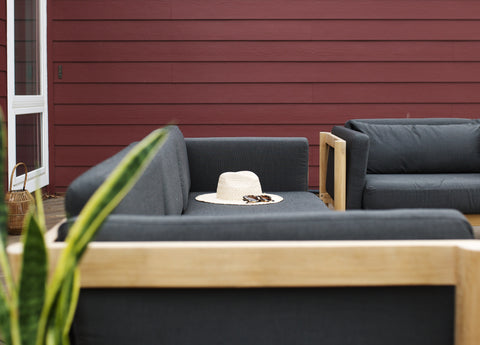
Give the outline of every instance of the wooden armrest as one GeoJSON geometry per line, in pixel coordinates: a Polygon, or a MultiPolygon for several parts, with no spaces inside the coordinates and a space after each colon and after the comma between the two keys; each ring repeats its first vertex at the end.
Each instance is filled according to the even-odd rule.
{"type": "MultiPolygon", "coordinates": [[[[370,286],[436,286],[451,285],[456,287],[455,322],[455,345],[477,345],[480,338],[480,297],[480,242],[476,240],[456,240],[418,241],[283,241],[221,242],[95,242],[91,243],[80,265],[81,273],[81,284],[83,288],[247,288],[256,287],[339,287],[370,286]]],[[[21,244],[17,243],[8,247],[10,259],[15,269],[19,269],[22,250],[21,244]]],[[[66,243],[48,242],[51,269],[66,243]]]]}
{"type": "Polygon", "coordinates": [[[339,211],[344,211],[346,208],[346,141],[328,132],[320,132],[320,149],[319,172],[320,176],[319,181],[319,196],[325,204],[339,211]],[[329,147],[333,148],[334,152],[334,196],[332,196],[327,192],[326,185],[328,162],[329,147]]]}
{"type": "MultiPolygon", "coordinates": [[[[455,345],[477,345],[480,338],[480,297],[480,242],[475,240],[406,240],[402,241],[272,241],[226,242],[91,242],[80,264],[82,288],[233,288],[298,287],[413,286],[437,286],[450,285],[455,286],[455,345]]],[[[52,242],[56,229],[52,229],[48,236],[49,263],[51,272],[65,246],[64,242],[52,242]]],[[[19,272],[23,248],[20,242],[7,247],[13,270],[19,272]]]]}

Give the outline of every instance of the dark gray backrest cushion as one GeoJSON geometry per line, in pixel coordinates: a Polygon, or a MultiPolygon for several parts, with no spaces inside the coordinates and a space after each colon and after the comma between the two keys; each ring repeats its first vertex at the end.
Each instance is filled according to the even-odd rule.
{"type": "MultiPolygon", "coordinates": [[[[181,214],[188,204],[188,192],[190,184],[187,158],[185,144],[182,133],[176,126],[170,126],[169,135],[157,154],[137,183],[112,213],[119,214],[162,215],[181,214]]],[[[76,179],[68,188],[65,201],[67,216],[77,215],[91,196],[105,180],[110,172],[116,167],[129,151],[134,147],[133,143],[124,150],[95,166],[76,179]]]]}
{"type": "MultiPolygon", "coordinates": [[[[313,240],[399,240],[422,239],[473,239],[473,231],[471,225],[459,211],[447,209],[405,209],[372,211],[356,210],[345,212],[311,212],[261,214],[226,216],[142,216],[110,215],[94,240],[101,241],[260,241],[313,240]]],[[[63,240],[68,232],[69,223],[65,223],[59,231],[59,240],[63,240]]]]}
{"type": "Polygon", "coordinates": [[[358,119],[350,120],[345,123],[345,127],[352,129],[355,129],[358,123],[377,124],[403,125],[407,124],[410,125],[414,124],[435,125],[458,124],[465,124],[479,122],[476,120],[465,118],[377,118],[375,119],[358,119]]]}
{"type": "Polygon", "coordinates": [[[358,120],[353,120],[348,122],[352,128],[369,136],[370,145],[367,172],[372,173],[463,173],[480,172],[480,127],[478,123],[473,121],[468,123],[458,124],[387,124],[369,123],[358,120]]]}
{"type": "Polygon", "coordinates": [[[219,175],[224,172],[248,170],[258,174],[263,190],[271,192],[278,191],[306,191],[308,187],[308,142],[306,138],[266,138],[259,137],[255,138],[187,138],[186,141],[190,171],[192,192],[212,192],[216,191],[219,175]]]}

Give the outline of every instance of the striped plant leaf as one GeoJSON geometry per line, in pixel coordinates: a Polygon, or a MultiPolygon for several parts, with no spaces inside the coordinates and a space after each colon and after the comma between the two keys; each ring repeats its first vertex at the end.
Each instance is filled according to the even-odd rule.
{"type": "MultiPolygon", "coordinates": [[[[5,285],[0,284],[0,338],[7,344],[16,344],[20,345],[20,333],[18,325],[18,319],[16,311],[17,301],[17,293],[10,267],[6,250],[7,244],[7,211],[4,197],[0,197],[0,269],[3,273],[5,285]]],[[[4,171],[5,161],[6,140],[3,112],[0,107],[0,177],[0,190],[4,191],[4,183],[5,169],[4,171]]]]}
{"type": "Polygon", "coordinates": [[[60,257],[51,282],[48,288],[44,307],[38,329],[37,345],[43,345],[46,338],[50,340],[56,337],[45,327],[53,323],[54,314],[51,309],[56,305],[61,294],[62,287],[67,281],[76,267],[86,249],[88,244],[92,239],[109,213],[114,209],[133,186],[151,161],[166,139],[168,133],[168,129],[160,129],[153,132],[136,145],[127,155],[94,194],[87,203],[70,230],[66,243],[66,247],[60,257]]]}
{"type": "Polygon", "coordinates": [[[79,278],[79,270],[75,269],[65,280],[55,304],[52,309],[53,315],[49,320],[50,323],[47,327],[49,333],[55,344],[69,345],[69,340],[68,334],[73,318],[75,309],[71,306],[75,306],[78,299],[80,285],[79,278]]]}
{"type": "Polygon", "coordinates": [[[74,272],[74,273],[69,295],[68,294],[69,299],[66,305],[66,312],[63,317],[62,338],[62,345],[69,345],[69,332],[74,318],[75,312],[79,297],[80,291],[80,272],[77,267],[74,272]]]}
{"type": "Polygon", "coordinates": [[[19,320],[22,342],[23,345],[34,344],[36,339],[38,323],[44,303],[45,293],[47,278],[47,255],[42,227],[32,211],[26,216],[24,229],[23,244],[24,248],[19,285],[19,320]]]}
{"type": "Polygon", "coordinates": [[[3,290],[0,288],[0,339],[2,339],[5,344],[12,344],[11,329],[10,317],[11,313],[11,307],[7,300],[3,290]]]}
{"type": "MultiPolygon", "coordinates": [[[[6,276],[10,274],[10,268],[8,262],[6,250],[7,242],[7,213],[5,201],[4,197],[0,197],[0,270],[4,272],[2,273],[6,276]]],[[[5,142],[5,129],[3,123],[3,112],[0,107],[0,145],[1,143],[0,152],[0,176],[3,178],[0,178],[0,190],[4,192],[4,179],[3,177],[5,173],[4,169],[5,157],[5,151],[6,147],[5,142]]],[[[8,288],[12,288],[9,285],[8,288]]]]}
{"type": "MultiPolygon", "coordinates": [[[[0,145],[1,143],[0,152],[0,176],[3,178],[0,178],[0,190],[3,191],[5,190],[4,185],[5,168],[4,170],[5,163],[5,158],[6,142],[5,127],[3,122],[3,118],[4,118],[2,109],[0,107],[0,145]]],[[[7,212],[5,202],[5,200],[2,196],[0,199],[0,247],[6,250],[7,238],[7,212]]],[[[4,269],[4,267],[0,267],[0,269],[4,269]]]]}

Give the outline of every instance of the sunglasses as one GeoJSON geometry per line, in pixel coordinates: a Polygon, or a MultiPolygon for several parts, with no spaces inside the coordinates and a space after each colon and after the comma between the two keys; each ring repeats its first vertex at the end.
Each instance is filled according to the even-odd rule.
{"type": "Polygon", "coordinates": [[[245,201],[248,203],[270,202],[273,201],[271,197],[267,195],[245,195],[247,196],[243,196],[243,201],[245,201]]]}

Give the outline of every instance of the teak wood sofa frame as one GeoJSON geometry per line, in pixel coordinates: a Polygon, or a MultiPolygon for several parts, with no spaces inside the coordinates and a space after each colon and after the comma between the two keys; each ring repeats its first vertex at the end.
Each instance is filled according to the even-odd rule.
{"type": "Polygon", "coordinates": [[[346,141],[328,132],[320,132],[320,146],[319,150],[320,154],[319,161],[319,196],[326,205],[338,211],[344,211],[346,208],[346,141]],[[331,196],[327,191],[327,177],[329,148],[333,148],[334,158],[334,196],[331,196]]]}
{"type": "MultiPolygon", "coordinates": [[[[451,285],[456,286],[455,326],[455,345],[478,345],[480,336],[480,242],[473,240],[409,240],[403,241],[301,241],[227,242],[92,242],[81,263],[81,287],[86,288],[173,288],[201,288],[310,287],[418,286],[451,285]]],[[[55,242],[57,228],[53,228],[47,235],[47,239],[51,269],[54,265],[66,243],[55,242]]],[[[8,247],[10,258],[14,271],[19,272],[23,245],[16,243],[8,247]]]]}
{"type": "Polygon", "coordinates": [[[468,220],[472,226],[480,226],[480,214],[464,214],[464,215],[468,220]]]}

